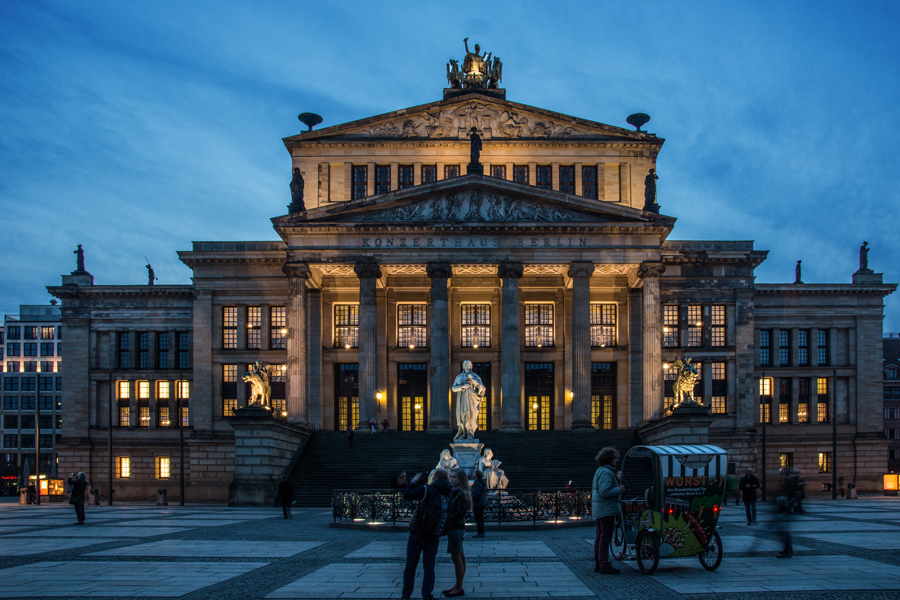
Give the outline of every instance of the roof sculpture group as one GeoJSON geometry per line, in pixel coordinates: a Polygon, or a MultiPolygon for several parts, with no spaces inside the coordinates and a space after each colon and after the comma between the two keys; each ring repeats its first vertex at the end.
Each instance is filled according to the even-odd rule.
{"type": "Polygon", "coordinates": [[[486,53],[482,55],[478,43],[474,47],[475,52],[470,52],[467,43],[468,38],[464,38],[464,43],[466,52],[461,70],[457,60],[451,59],[447,65],[447,78],[451,88],[456,89],[498,89],[498,84],[502,79],[502,63],[498,57],[492,57],[491,53],[486,53]]]}

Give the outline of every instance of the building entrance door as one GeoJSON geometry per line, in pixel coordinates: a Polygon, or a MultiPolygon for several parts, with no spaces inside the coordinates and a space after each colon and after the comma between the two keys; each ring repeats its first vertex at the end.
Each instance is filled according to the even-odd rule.
{"type": "Polygon", "coordinates": [[[598,363],[591,363],[591,421],[594,428],[601,429],[616,429],[616,418],[615,414],[616,402],[617,367],[616,363],[602,362],[598,363]]]}
{"type": "Polygon", "coordinates": [[[397,391],[400,407],[400,417],[399,430],[404,431],[425,431],[428,382],[427,363],[397,364],[397,376],[398,380],[397,391]]]}
{"type": "Polygon", "coordinates": [[[355,428],[359,422],[359,363],[335,363],[334,368],[334,384],[335,396],[334,401],[335,413],[334,417],[335,431],[345,431],[348,425],[355,428]]]}
{"type": "Polygon", "coordinates": [[[527,425],[527,430],[551,430],[553,426],[554,400],[555,393],[554,382],[554,363],[525,363],[525,373],[524,380],[527,403],[526,409],[528,414],[527,425]]]}
{"type": "Polygon", "coordinates": [[[478,424],[478,430],[482,431],[491,430],[491,424],[492,393],[491,380],[491,363],[473,363],[473,372],[481,378],[482,382],[486,389],[484,398],[479,409],[478,424]]]}

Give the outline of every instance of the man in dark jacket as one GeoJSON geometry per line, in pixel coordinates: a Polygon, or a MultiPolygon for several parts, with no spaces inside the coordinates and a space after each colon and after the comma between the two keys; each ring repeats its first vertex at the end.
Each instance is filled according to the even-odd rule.
{"type": "Polygon", "coordinates": [[[282,478],[278,485],[278,495],[280,504],[283,510],[284,518],[287,519],[292,519],[291,510],[291,506],[294,501],[294,491],[292,486],[286,477],[282,477],[282,478]]]}
{"type": "Polygon", "coordinates": [[[743,500],[747,518],[747,525],[752,525],[756,520],[756,511],[757,491],[760,487],[760,483],[753,473],[752,468],[747,468],[745,476],[739,481],[739,488],[742,492],[743,500]]]}
{"type": "Polygon", "coordinates": [[[435,577],[435,563],[440,537],[424,529],[426,516],[433,512],[435,502],[439,502],[442,496],[450,496],[452,489],[449,479],[449,472],[444,469],[436,469],[431,484],[425,485],[423,473],[418,473],[402,493],[407,500],[417,500],[419,503],[409,524],[410,532],[407,549],[407,559],[403,579],[402,598],[410,599],[413,589],[415,576],[420,554],[423,555],[424,576],[422,586],[422,600],[432,600],[435,577]]]}
{"type": "Polygon", "coordinates": [[[84,472],[79,472],[77,478],[71,482],[72,489],[71,493],[70,502],[75,508],[77,519],[76,525],[83,525],[85,521],[84,503],[87,486],[86,475],[84,472]]]}
{"type": "Polygon", "coordinates": [[[473,504],[473,512],[477,528],[477,533],[474,537],[482,539],[485,535],[484,516],[486,501],[486,486],[484,482],[483,472],[477,469],[474,473],[474,481],[472,486],[471,493],[473,504]]]}

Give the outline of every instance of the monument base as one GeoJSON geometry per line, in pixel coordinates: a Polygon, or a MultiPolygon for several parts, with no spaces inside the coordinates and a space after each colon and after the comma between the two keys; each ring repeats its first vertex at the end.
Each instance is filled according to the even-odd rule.
{"type": "Polygon", "coordinates": [[[700,404],[684,403],[675,407],[670,415],[645,425],[638,431],[646,443],[653,445],[701,445],[709,443],[709,426],[713,420],[708,407],[700,404]]]}
{"type": "Polygon", "coordinates": [[[458,466],[464,469],[471,480],[474,473],[476,463],[481,456],[482,451],[484,444],[479,442],[476,438],[462,442],[452,442],[450,445],[453,455],[457,462],[458,466]]]}

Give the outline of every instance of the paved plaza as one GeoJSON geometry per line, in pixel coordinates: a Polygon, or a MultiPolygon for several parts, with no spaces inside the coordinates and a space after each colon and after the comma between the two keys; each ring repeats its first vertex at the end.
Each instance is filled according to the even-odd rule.
{"type": "MultiPolygon", "coordinates": [[[[405,552],[406,533],[372,529],[356,530],[330,528],[331,512],[325,509],[295,510],[295,519],[283,521],[279,509],[198,505],[159,507],[145,504],[87,507],[86,526],[74,526],[74,512],[68,504],[45,504],[39,507],[0,503],[0,598],[172,598],[237,600],[271,598],[399,598],[405,552]]],[[[532,531],[520,528],[490,529],[485,539],[475,539],[467,532],[465,544],[468,566],[465,588],[467,598],[502,598],[727,599],[900,598],[900,499],[874,497],[857,500],[807,501],[805,514],[793,518],[795,556],[788,561],[774,558],[780,546],[772,506],[761,506],[759,524],[747,527],[742,506],[726,506],[720,521],[725,557],[717,572],[704,571],[697,559],[663,560],[653,576],[640,575],[634,562],[615,563],[623,570],[620,576],[598,576],[592,571],[592,528],[573,528],[532,531]]],[[[453,568],[443,542],[438,556],[436,592],[453,586],[453,568]]],[[[421,566],[413,598],[420,597],[421,566]]]]}

